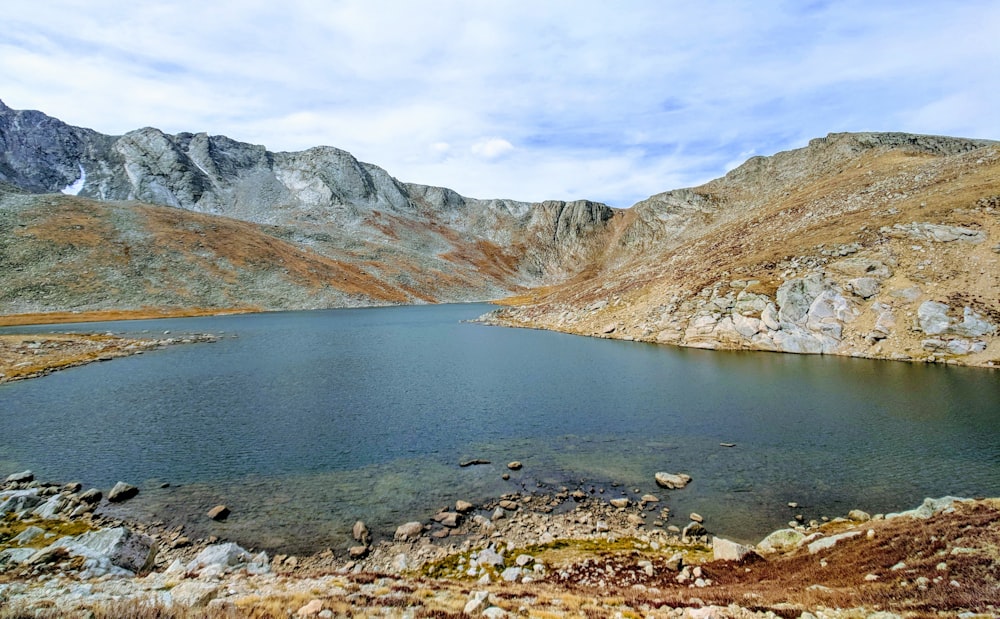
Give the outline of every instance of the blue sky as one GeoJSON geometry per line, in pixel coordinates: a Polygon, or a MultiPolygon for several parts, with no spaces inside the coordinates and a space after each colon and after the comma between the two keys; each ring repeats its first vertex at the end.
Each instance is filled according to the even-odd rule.
{"type": "Polygon", "coordinates": [[[532,200],[589,198],[624,207],[660,191],[698,184],[721,175],[750,156],[804,146],[809,139],[840,131],[899,131],[1000,139],[1000,1],[733,2],[652,0],[621,1],[287,1],[240,0],[148,2],[100,0],[6,0],[0,43],[0,98],[13,109],[39,109],[72,124],[115,134],[150,125],[171,133],[206,131],[284,151],[333,144],[405,181],[447,186],[471,197],[532,200]]]}

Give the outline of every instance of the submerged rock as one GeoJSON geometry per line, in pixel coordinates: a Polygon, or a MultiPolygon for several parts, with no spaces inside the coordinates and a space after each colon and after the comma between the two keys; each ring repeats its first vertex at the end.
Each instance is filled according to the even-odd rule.
{"type": "Polygon", "coordinates": [[[656,482],[659,486],[670,489],[680,489],[685,487],[691,480],[690,476],[682,473],[678,474],[672,474],[664,472],[657,472],[654,476],[656,482]]]}

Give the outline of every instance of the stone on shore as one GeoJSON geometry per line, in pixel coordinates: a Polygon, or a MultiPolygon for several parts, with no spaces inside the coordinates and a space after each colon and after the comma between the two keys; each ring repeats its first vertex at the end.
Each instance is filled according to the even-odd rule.
{"type": "Polygon", "coordinates": [[[457,500],[455,504],[455,511],[462,513],[466,513],[470,511],[474,508],[473,504],[467,501],[461,500],[457,500]]]}
{"type": "Polygon", "coordinates": [[[689,516],[690,520],[694,522],[703,523],[704,521],[704,517],[699,514],[695,512],[691,512],[689,516]]]}
{"type": "Polygon", "coordinates": [[[350,558],[356,560],[364,557],[368,554],[369,550],[368,546],[352,546],[348,552],[350,558]]]}
{"type": "Polygon", "coordinates": [[[690,476],[682,473],[678,474],[674,474],[663,472],[657,472],[654,477],[657,484],[662,487],[669,489],[680,489],[685,487],[691,480],[690,476]]]}
{"type": "Polygon", "coordinates": [[[352,535],[353,539],[366,545],[370,542],[371,538],[369,530],[363,520],[357,520],[352,528],[352,535]]]}
{"type": "Polygon", "coordinates": [[[122,502],[130,499],[134,497],[139,493],[139,489],[136,487],[121,481],[118,481],[108,494],[108,501],[113,502],[122,502]]]}
{"type": "MultiPolygon", "coordinates": [[[[230,568],[257,561],[262,556],[254,557],[248,551],[236,544],[230,543],[217,544],[208,546],[199,553],[185,568],[190,572],[202,572],[209,569],[214,573],[222,573],[230,568]]],[[[262,558],[266,563],[266,554],[262,558]]]]}
{"type": "Polygon", "coordinates": [[[519,461],[513,461],[509,463],[508,462],[507,468],[514,471],[519,470],[523,468],[523,464],[519,461]]]}
{"type": "Polygon", "coordinates": [[[626,508],[629,504],[629,500],[626,498],[617,498],[609,500],[609,502],[613,507],[620,508],[626,508]]]}
{"type": "Polygon", "coordinates": [[[20,490],[0,492],[0,516],[9,513],[17,513],[34,508],[40,504],[42,500],[39,494],[38,488],[30,488],[25,490],[20,490]]]}
{"type": "Polygon", "coordinates": [[[99,502],[103,495],[101,491],[95,488],[91,488],[79,495],[78,498],[81,502],[89,505],[93,505],[99,502]]]}
{"type": "Polygon", "coordinates": [[[753,551],[752,547],[734,542],[723,538],[713,537],[712,542],[714,560],[731,561],[740,561],[753,551]]]}
{"type": "Polygon", "coordinates": [[[215,506],[207,512],[207,516],[211,519],[217,521],[222,521],[227,519],[231,512],[227,506],[219,504],[215,506]]]}
{"type": "Polygon", "coordinates": [[[21,472],[12,474],[6,477],[5,482],[8,483],[25,483],[30,482],[34,480],[34,473],[30,470],[26,470],[21,472]]]}
{"type": "Polygon", "coordinates": [[[55,542],[38,553],[55,548],[63,548],[71,555],[85,557],[84,568],[89,577],[98,577],[108,573],[115,573],[114,567],[134,573],[144,572],[152,566],[157,553],[157,545],[154,539],[141,533],[136,533],[125,527],[114,528],[88,532],[77,536],[64,538],[55,542]]]}
{"type": "Polygon", "coordinates": [[[808,550],[810,554],[816,554],[824,550],[831,548],[841,541],[862,535],[860,531],[849,531],[844,533],[820,538],[808,544],[808,550]]]}
{"type": "Polygon", "coordinates": [[[756,546],[758,551],[767,553],[782,552],[797,547],[801,541],[805,538],[804,534],[793,529],[781,529],[773,532],[767,536],[760,542],[756,546]]]}
{"type": "Polygon", "coordinates": [[[417,539],[423,533],[423,526],[421,522],[412,521],[398,526],[394,534],[394,541],[409,541],[417,539]]]}

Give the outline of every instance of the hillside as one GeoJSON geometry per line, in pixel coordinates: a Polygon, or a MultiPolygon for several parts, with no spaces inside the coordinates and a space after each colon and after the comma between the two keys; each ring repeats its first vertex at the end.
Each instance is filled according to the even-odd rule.
{"type": "Polygon", "coordinates": [[[204,134],[169,135],[149,127],[115,137],[68,125],[41,112],[13,110],[0,103],[0,257],[1,313],[133,308],[150,305],[282,309],[482,300],[561,280],[589,262],[613,209],[590,201],[532,203],[466,198],[444,188],[401,183],[376,166],[360,162],[343,150],[323,146],[296,153],[273,153],[260,146],[204,134]]]}
{"type": "Polygon", "coordinates": [[[480,300],[506,297],[506,308],[484,318],[485,322],[693,347],[832,354],[990,366],[1000,364],[994,344],[1000,322],[1000,144],[992,141],[892,133],[831,134],[800,149],[751,159],[722,178],[694,188],[664,192],[622,211],[589,201],[533,203],[466,198],[448,189],[400,182],[381,169],[330,146],[287,154],[205,133],[169,135],[149,127],[115,137],[67,125],[40,112],[14,110],[0,104],[0,313],[157,308],[287,309],[480,300]]]}
{"type": "Polygon", "coordinates": [[[997,142],[899,134],[831,134],[797,150],[752,159],[723,177],[696,188],[665,192],[639,203],[616,221],[603,255],[584,272],[561,286],[539,289],[504,302],[511,306],[485,318],[496,324],[553,329],[571,333],[714,349],[740,349],[954,362],[975,365],[1000,365],[996,342],[1000,305],[1000,146],[997,142]]]}

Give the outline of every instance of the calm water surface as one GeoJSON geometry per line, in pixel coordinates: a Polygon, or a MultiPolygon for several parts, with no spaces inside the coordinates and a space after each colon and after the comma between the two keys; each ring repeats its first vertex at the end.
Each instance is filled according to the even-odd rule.
{"type": "Polygon", "coordinates": [[[403,521],[423,518],[458,498],[480,500],[510,491],[575,487],[604,489],[607,497],[654,491],[679,515],[700,511],[712,531],[751,542],[790,519],[787,501],[798,501],[805,516],[838,515],[856,507],[875,512],[911,508],[927,495],[1000,495],[1000,376],[994,371],[826,357],[701,351],[462,323],[491,309],[487,304],[297,312],[64,326],[60,330],[209,332],[225,334],[218,343],[185,345],[0,386],[0,474],[31,467],[43,479],[82,481],[105,489],[120,479],[142,486],[142,494],[127,506],[143,517],[186,523],[193,534],[217,534],[256,547],[296,551],[348,545],[350,527],[359,516],[383,536],[403,521]],[[690,487],[669,493],[656,488],[651,476],[659,470],[692,474],[690,487]],[[222,501],[235,512],[225,524],[208,523],[203,512],[222,501]],[[526,465],[506,483],[499,477],[514,458],[526,465]],[[493,461],[492,465],[459,468],[457,463],[474,457],[493,461]]]}

